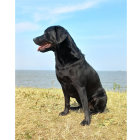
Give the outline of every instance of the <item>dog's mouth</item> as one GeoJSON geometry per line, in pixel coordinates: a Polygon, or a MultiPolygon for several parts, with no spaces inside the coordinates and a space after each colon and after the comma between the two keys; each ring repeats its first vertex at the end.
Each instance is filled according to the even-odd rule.
{"type": "Polygon", "coordinates": [[[38,49],[38,51],[43,51],[51,47],[53,45],[50,43],[45,43],[41,45],[40,45],[38,49]]]}

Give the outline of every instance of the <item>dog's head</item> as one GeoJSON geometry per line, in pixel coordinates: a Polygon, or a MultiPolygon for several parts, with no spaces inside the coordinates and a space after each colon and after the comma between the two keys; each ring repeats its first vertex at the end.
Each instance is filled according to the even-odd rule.
{"type": "Polygon", "coordinates": [[[48,28],[44,31],[44,34],[33,39],[34,43],[38,45],[39,45],[38,51],[42,52],[46,52],[50,50],[53,50],[57,45],[61,43],[67,38],[68,34],[68,33],[63,27],[59,26],[52,26],[48,28]]]}

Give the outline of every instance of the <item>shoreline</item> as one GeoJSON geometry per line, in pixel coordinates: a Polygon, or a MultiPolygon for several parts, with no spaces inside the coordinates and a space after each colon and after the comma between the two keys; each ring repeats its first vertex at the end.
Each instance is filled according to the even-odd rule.
{"type": "MultiPolygon", "coordinates": [[[[38,89],[49,90],[54,90],[52,89],[58,90],[62,90],[62,88],[56,88],[54,87],[50,88],[46,88],[34,87],[27,87],[21,86],[19,87],[15,87],[15,89],[21,89],[19,88],[24,89],[36,89],[40,90],[38,89]]],[[[121,90],[123,91],[119,90],[112,90],[114,89],[110,90],[105,89],[106,92],[113,92],[117,93],[115,92],[120,93],[127,93],[127,89],[125,90],[121,90]]]]}

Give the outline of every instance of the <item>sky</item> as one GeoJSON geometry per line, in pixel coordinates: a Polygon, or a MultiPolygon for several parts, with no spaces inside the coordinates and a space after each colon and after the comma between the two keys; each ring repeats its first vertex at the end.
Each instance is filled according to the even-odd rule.
{"type": "Polygon", "coordinates": [[[82,52],[89,63],[95,70],[102,71],[127,71],[127,65],[126,61],[127,57],[127,20],[127,7],[126,0],[63,0],[16,0],[15,4],[15,24],[16,22],[15,29],[16,29],[15,36],[16,40],[15,41],[15,59],[16,57],[15,68],[18,70],[55,70],[55,58],[53,52],[41,53],[37,51],[38,46],[33,43],[33,38],[43,34],[44,30],[48,27],[54,25],[58,25],[62,26],[67,29],[73,38],[78,47],[82,52]]]}

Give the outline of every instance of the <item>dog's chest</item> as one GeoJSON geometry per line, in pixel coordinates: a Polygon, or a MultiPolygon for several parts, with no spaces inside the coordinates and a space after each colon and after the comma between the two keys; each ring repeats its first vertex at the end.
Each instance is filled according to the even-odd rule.
{"type": "Polygon", "coordinates": [[[71,85],[73,80],[73,75],[72,72],[73,74],[72,70],[62,70],[64,71],[60,70],[62,71],[56,70],[56,75],[60,83],[64,85],[71,85]]]}
{"type": "Polygon", "coordinates": [[[66,83],[70,83],[73,79],[75,76],[74,77],[75,73],[75,70],[73,69],[68,69],[64,70],[60,69],[62,70],[56,69],[56,75],[59,81],[64,81],[66,83]]]}
{"type": "Polygon", "coordinates": [[[62,86],[63,87],[66,89],[67,93],[67,95],[68,93],[70,97],[75,97],[73,98],[77,97],[78,94],[76,89],[75,88],[73,84],[73,76],[72,71],[65,71],[61,72],[63,71],[59,72],[61,71],[56,71],[56,73],[58,80],[62,86]]]}

